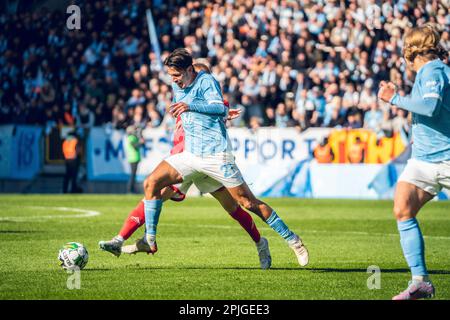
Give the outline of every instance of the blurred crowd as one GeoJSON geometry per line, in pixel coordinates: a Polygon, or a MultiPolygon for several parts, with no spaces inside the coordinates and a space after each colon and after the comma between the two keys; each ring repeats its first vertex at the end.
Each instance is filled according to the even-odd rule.
{"type": "Polygon", "coordinates": [[[384,136],[408,127],[407,113],[378,101],[376,95],[379,82],[383,80],[394,81],[403,96],[411,91],[414,75],[406,69],[401,57],[402,37],[406,29],[427,22],[435,23],[442,31],[442,45],[448,50],[450,46],[449,28],[450,16],[446,1],[370,0],[323,1],[319,0],[225,0],[205,1],[149,0],[143,1],[100,0],[75,2],[81,7],[81,30],[68,30],[66,26],[67,14],[43,10],[0,16],[0,123],[43,124],[47,126],[66,125],[84,128],[107,124],[120,130],[132,124],[141,128],[173,125],[173,120],[166,110],[171,101],[170,81],[149,41],[145,9],[151,8],[158,36],[162,60],[176,47],[187,47],[195,57],[210,65],[213,74],[221,84],[224,96],[233,107],[243,109],[242,116],[230,122],[229,126],[246,126],[254,129],[261,126],[296,127],[301,131],[311,127],[368,128],[384,136]]]}

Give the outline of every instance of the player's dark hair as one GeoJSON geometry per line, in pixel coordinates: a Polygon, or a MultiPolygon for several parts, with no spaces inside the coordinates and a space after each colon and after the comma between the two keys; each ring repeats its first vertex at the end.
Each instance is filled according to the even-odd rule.
{"type": "Polygon", "coordinates": [[[193,64],[193,60],[191,55],[187,49],[183,48],[177,48],[179,49],[175,49],[165,60],[163,64],[169,67],[172,67],[176,69],[185,70],[193,64]]]}

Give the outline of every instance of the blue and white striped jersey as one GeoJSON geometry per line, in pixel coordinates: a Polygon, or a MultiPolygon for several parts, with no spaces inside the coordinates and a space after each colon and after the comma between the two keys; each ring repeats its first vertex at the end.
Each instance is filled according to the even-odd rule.
{"type": "Polygon", "coordinates": [[[199,156],[211,155],[232,150],[231,146],[225,126],[224,119],[227,115],[228,109],[224,104],[220,86],[216,79],[211,75],[201,70],[191,85],[183,89],[174,83],[172,84],[173,94],[173,103],[182,102],[186,103],[189,107],[189,111],[181,114],[181,119],[185,135],[185,150],[199,156]]]}

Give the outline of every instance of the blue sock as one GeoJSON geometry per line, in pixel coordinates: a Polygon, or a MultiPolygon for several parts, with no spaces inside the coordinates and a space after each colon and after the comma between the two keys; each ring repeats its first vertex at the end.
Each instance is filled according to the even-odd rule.
{"type": "Polygon", "coordinates": [[[269,218],[265,221],[268,225],[287,241],[293,240],[295,238],[295,234],[291,231],[289,229],[282,219],[277,215],[275,211],[273,211],[269,218]]]}
{"type": "Polygon", "coordinates": [[[400,235],[400,240],[404,255],[411,270],[412,276],[424,276],[428,274],[425,264],[424,251],[425,253],[424,242],[423,237],[419,226],[417,221],[414,217],[405,221],[401,221],[397,222],[398,228],[400,235]]]}
{"type": "Polygon", "coordinates": [[[145,223],[146,229],[146,233],[151,235],[156,236],[156,231],[161,211],[162,206],[162,202],[161,198],[156,200],[144,200],[145,223]]]}

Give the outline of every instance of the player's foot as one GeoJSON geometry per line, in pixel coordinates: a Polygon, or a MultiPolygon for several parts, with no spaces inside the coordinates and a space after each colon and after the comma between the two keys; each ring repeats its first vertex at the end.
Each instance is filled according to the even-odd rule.
{"type": "Polygon", "coordinates": [[[309,260],[309,255],[308,251],[297,234],[294,239],[289,241],[288,242],[289,247],[293,250],[296,255],[298,262],[301,266],[305,266],[308,264],[309,260]]]}
{"type": "Polygon", "coordinates": [[[99,244],[100,249],[107,251],[118,257],[119,257],[121,253],[121,248],[123,243],[124,242],[116,237],[115,236],[112,240],[108,241],[100,241],[99,244]]]}
{"type": "Polygon", "coordinates": [[[435,293],[435,288],[431,282],[419,281],[410,281],[407,289],[399,294],[393,297],[392,300],[413,300],[422,299],[426,298],[426,299],[434,297],[435,293]]]}
{"type": "Polygon", "coordinates": [[[145,237],[145,242],[148,243],[150,249],[150,253],[154,254],[155,253],[159,250],[158,249],[156,240],[156,236],[151,234],[146,234],[145,237]]]}
{"type": "Polygon", "coordinates": [[[267,238],[261,237],[259,242],[256,245],[259,257],[260,262],[260,266],[262,270],[269,269],[271,266],[271,257],[267,238]]]}
{"type": "Polygon", "coordinates": [[[127,245],[122,247],[122,253],[133,254],[135,254],[139,252],[151,253],[151,251],[150,247],[144,238],[139,238],[135,243],[131,245],[127,245]]]}

